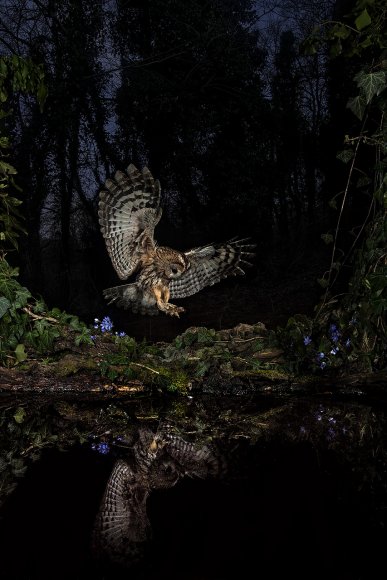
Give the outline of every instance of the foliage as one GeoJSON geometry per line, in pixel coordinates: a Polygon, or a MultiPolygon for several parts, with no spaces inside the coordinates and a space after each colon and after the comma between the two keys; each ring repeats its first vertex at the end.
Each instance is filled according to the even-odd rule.
{"type": "MultiPolygon", "coordinates": [[[[319,369],[332,367],[354,365],[358,368],[372,370],[386,367],[387,361],[386,339],[387,301],[387,103],[387,63],[386,58],[387,36],[387,8],[383,0],[358,0],[353,11],[344,18],[343,22],[325,23],[324,40],[330,43],[332,57],[340,56],[350,62],[355,61],[358,70],[354,78],[357,94],[349,100],[347,106],[360,122],[360,133],[345,136],[345,150],[338,152],[338,159],[349,165],[347,183],[343,193],[335,232],[322,235],[324,242],[333,244],[330,268],[319,282],[325,290],[322,302],[316,308],[316,315],[313,321],[297,317],[290,319],[286,328],[278,333],[279,339],[296,366],[319,369]],[[347,255],[338,248],[338,243],[343,213],[349,198],[349,191],[354,195],[368,195],[370,200],[365,220],[353,235],[354,240],[347,255]],[[352,258],[353,272],[346,295],[340,297],[333,295],[334,285],[348,260],[352,258]],[[341,337],[332,345],[331,330],[334,326],[341,337]],[[368,162],[373,158],[373,166],[368,162]]],[[[305,43],[308,50],[315,50],[317,41],[321,41],[321,28],[305,43]]],[[[331,202],[331,207],[337,207],[336,196],[331,202]]]]}
{"type": "Polygon", "coordinates": [[[10,163],[6,152],[10,145],[10,140],[6,132],[4,120],[12,114],[12,110],[5,108],[8,102],[18,92],[35,94],[42,111],[47,94],[44,78],[43,66],[34,64],[31,60],[15,56],[0,58],[0,176],[0,240],[1,244],[0,261],[0,363],[9,366],[24,362],[31,353],[42,354],[52,352],[55,340],[73,332],[76,345],[92,344],[89,328],[76,317],[54,308],[51,312],[42,300],[34,298],[27,288],[23,287],[17,280],[19,272],[17,268],[11,267],[5,258],[5,253],[9,246],[16,248],[18,235],[23,229],[19,207],[22,202],[10,193],[10,188],[19,189],[13,177],[18,173],[10,163]]]}
{"type": "Polygon", "coordinates": [[[0,241],[3,247],[12,246],[17,248],[17,238],[20,232],[24,231],[18,206],[23,202],[9,192],[10,187],[19,189],[14,180],[17,171],[9,162],[9,156],[10,140],[5,127],[5,119],[12,114],[12,110],[6,106],[10,97],[19,92],[36,94],[41,110],[46,98],[46,87],[44,83],[44,75],[43,66],[34,64],[31,60],[14,55],[10,57],[0,57],[0,241]]]}
{"type": "Polygon", "coordinates": [[[7,366],[11,366],[23,362],[30,354],[41,355],[52,352],[56,339],[67,337],[72,337],[72,341],[77,345],[86,344],[93,344],[88,326],[75,316],[66,313],[56,308],[49,310],[42,300],[34,298],[28,290],[17,282],[18,270],[10,266],[5,259],[0,259],[0,363],[7,366]]]}

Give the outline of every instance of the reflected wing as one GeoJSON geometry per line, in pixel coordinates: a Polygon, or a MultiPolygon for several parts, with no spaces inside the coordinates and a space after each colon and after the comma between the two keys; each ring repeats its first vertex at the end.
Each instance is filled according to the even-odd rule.
{"type": "Polygon", "coordinates": [[[132,163],[125,173],[117,171],[114,176],[114,180],[108,178],[105,183],[106,190],[100,192],[99,210],[98,212],[100,225],[112,263],[120,279],[126,279],[135,271],[139,264],[142,254],[154,248],[154,228],[160,219],[162,211],[160,207],[160,185],[158,180],[154,180],[153,176],[145,166],[140,173],[132,163]]]}
{"type": "Polygon", "coordinates": [[[185,253],[190,265],[188,269],[178,278],[172,280],[169,286],[171,298],[182,298],[196,293],[206,286],[215,284],[225,278],[231,276],[245,273],[242,268],[244,265],[251,266],[251,263],[247,260],[256,254],[251,251],[256,245],[245,243],[249,241],[244,239],[233,239],[228,242],[221,244],[213,245],[209,245],[193,249],[185,253]]]}
{"type": "Polygon", "coordinates": [[[138,481],[138,477],[125,461],[119,460],[115,465],[109,479],[95,524],[93,536],[93,550],[98,558],[105,556],[114,561],[127,564],[134,563],[143,556],[143,550],[150,535],[150,527],[146,512],[146,500],[149,492],[147,488],[138,481]]]}

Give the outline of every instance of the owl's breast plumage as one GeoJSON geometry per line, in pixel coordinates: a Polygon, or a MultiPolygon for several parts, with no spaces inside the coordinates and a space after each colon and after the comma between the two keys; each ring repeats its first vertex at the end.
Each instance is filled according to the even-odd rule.
{"type": "Polygon", "coordinates": [[[137,277],[137,281],[145,290],[149,290],[156,286],[168,286],[169,281],[164,272],[158,265],[156,261],[151,261],[148,265],[144,266],[140,272],[137,277]]]}

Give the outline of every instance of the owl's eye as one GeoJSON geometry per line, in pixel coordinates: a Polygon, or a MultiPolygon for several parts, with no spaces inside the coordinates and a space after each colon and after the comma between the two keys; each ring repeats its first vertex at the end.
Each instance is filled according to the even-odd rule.
{"type": "Polygon", "coordinates": [[[178,267],[174,265],[171,266],[171,271],[173,274],[177,274],[179,271],[178,267]]]}

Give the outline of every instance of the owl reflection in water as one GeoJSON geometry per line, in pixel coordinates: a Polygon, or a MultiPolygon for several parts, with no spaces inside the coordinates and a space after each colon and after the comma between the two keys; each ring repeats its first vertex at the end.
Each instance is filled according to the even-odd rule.
{"type": "Polygon", "coordinates": [[[160,182],[154,179],[148,168],[144,167],[141,172],[131,163],[125,173],[121,171],[116,172],[113,179],[107,179],[99,197],[99,222],[113,266],[121,280],[126,280],[137,272],[136,282],[106,289],[103,293],[106,299],[120,307],[144,314],[154,315],[161,311],[169,315],[179,317],[185,308],[169,303],[170,299],[187,297],[230,276],[244,274],[243,266],[251,265],[248,260],[255,255],[251,250],[255,247],[244,240],[235,238],[227,242],[218,244],[210,244],[182,252],[166,247],[157,245],[154,239],[154,230],[162,215],[160,204],[160,182]]]}
{"type": "Polygon", "coordinates": [[[205,478],[217,476],[225,471],[225,463],[222,457],[207,445],[197,445],[164,430],[160,430],[155,434],[149,429],[143,428],[139,430],[137,443],[132,447],[132,455],[127,460],[119,459],[116,463],[109,478],[94,526],[92,547],[95,557],[125,567],[132,567],[141,562],[149,545],[152,535],[151,525],[147,513],[147,501],[153,490],[171,488],[183,477],[205,478]]]}

